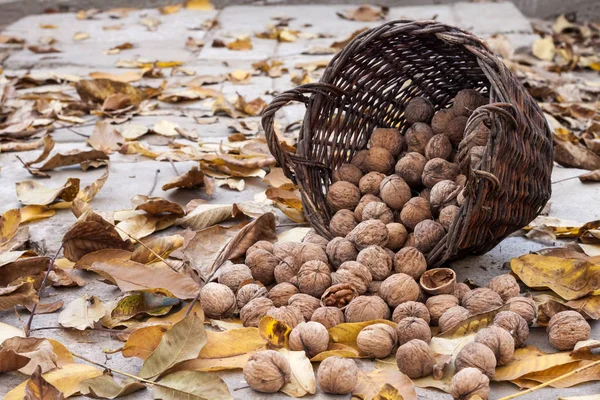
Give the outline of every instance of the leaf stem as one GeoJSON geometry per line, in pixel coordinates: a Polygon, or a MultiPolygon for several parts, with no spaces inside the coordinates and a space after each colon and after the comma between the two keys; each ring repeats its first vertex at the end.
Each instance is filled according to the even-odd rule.
{"type": "MultiPolygon", "coordinates": [[[[74,328],[72,328],[60,326],[50,326],[46,327],[42,327],[30,329],[30,332],[38,331],[43,330],[70,330],[74,328]]],[[[86,330],[98,331],[111,333],[115,334],[124,332],[123,330],[119,330],[103,328],[87,328],[86,330]]]]}
{"type": "Polygon", "coordinates": [[[114,369],[103,364],[96,362],[78,354],[71,352],[71,354],[75,357],[110,371],[126,377],[134,379],[138,381],[152,385],[160,386],[162,387],[169,388],[168,386],[164,385],[139,377],[135,375],[114,369]]]}
{"type": "Polygon", "coordinates": [[[556,382],[569,377],[577,374],[585,370],[600,364],[600,360],[591,363],[564,374],[532,388],[519,392],[513,394],[499,399],[497,400],[508,400],[528,394],[538,390],[544,387],[551,385],[556,382]]]}
{"type": "Polygon", "coordinates": [[[153,184],[149,192],[148,193],[148,197],[150,197],[154,191],[157,185],[158,180],[158,176],[160,172],[160,169],[158,169],[155,171],[155,175],[153,180],[153,184]]]}
{"type": "Polygon", "coordinates": [[[28,338],[31,330],[31,325],[38,305],[41,298],[41,294],[50,273],[53,269],[57,258],[64,246],[64,243],[61,243],[61,245],[51,260],[51,262],[41,283],[40,287],[38,291],[38,303],[35,303],[31,311],[31,313],[24,331],[26,336],[28,338]]]}
{"type": "Polygon", "coordinates": [[[121,228],[114,224],[111,224],[112,226],[125,234],[129,239],[133,240],[139,244],[164,263],[175,272],[179,272],[172,266],[162,257],[141,241],[135,238],[129,234],[121,228]]]}

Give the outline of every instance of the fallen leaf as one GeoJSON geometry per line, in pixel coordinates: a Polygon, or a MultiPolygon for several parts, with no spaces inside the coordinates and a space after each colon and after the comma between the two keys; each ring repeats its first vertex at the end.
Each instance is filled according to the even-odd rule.
{"type": "Polygon", "coordinates": [[[311,362],[307,357],[304,351],[292,351],[284,348],[277,351],[287,358],[290,364],[291,370],[291,380],[282,387],[281,391],[292,397],[302,397],[308,394],[312,394],[316,393],[316,381],[315,376],[311,362]]]}
{"type": "Polygon", "coordinates": [[[165,259],[174,251],[178,249],[184,245],[184,238],[180,235],[174,235],[170,236],[167,236],[150,239],[149,241],[145,242],[145,246],[140,246],[135,250],[131,256],[131,261],[133,261],[144,264],[149,264],[161,260],[154,254],[157,254],[165,259]],[[148,248],[152,250],[151,252],[148,248]]]}
{"type": "Polygon", "coordinates": [[[138,71],[130,71],[120,74],[116,74],[100,72],[93,72],[89,73],[89,76],[94,79],[103,79],[125,83],[129,83],[137,81],[143,79],[144,75],[148,70],[146,69],[142,69],[138,71]]]}
{"type": "MultiPolygon", "coordinates": [[[[156,231],[159,218],[146,214],[139,214],[123,220],[116,225],[116,227],[119,233],[124,240],[131,237],[136,240],[139,240],[150,235],[156,231]]],[[[174,222],[175,217],[172,217],[174,222]]]]}
{"type": "Polygon", "coordinates": [[[529,287],[535,289],[540,289],[549,288],[566,300],[575,300],[585,296],[591,294],[600,289],[600,265],[583,260],[575,259],[566,259],[532,254],[528,254],[511,260],[511,270],[529,287]]]}
{"type": "Polygon", "coordinates": [[[31,46],[27,46],[27,49],[34,53],[39,54],[43,54],[58,53],[62,52],[60,50],[55,48],[55,47],[49,45],[45,46],[39,45],[29,45],[31,46]]]}
{"type": "Polygon", "coordinates": [[[163,92],[162,94],[158,96],[158,100],[170,103],[177,103],[187,101],[202,100],[219,96],[219,92],[213,89],[199,87],[195,86],[192,86],[185,89],[179,89],[172,91],[163,92]]]}
{"type": "Polygon", "coordinates": [[[15,371],[25,366],[30,362],[30,358],[16,352],[15,350],[2,347],[0,347],[0,373],[15,371]]]}
{"type": "Polygon", "coordinates": [[[20,209],[21,215],[21,223],[25,223],[41,219],[49,218],[55,215],[56,211],[55,209],[46,206],[38,205],[28,205],[20,209]]]}
{"type": "Polygon", "coordinates": [[[259,332],[259,329],[252,327],[245,327],[243,328],[227,330],[222,332],[206,331],[207,335],[207,343],[200,352],[198,358],[212,359],[233,357],[252,352],[266,348],[266,343],[259,332]]]}
{"type": "Polygon", "coordinates": [[[197,231],[235,217],[236,215],[233,204],[199,204],[194,210],[190,212],[184,217],[178,220],[177,223],[182,226],[197,231]]]}
{"type": "Polygon", "coordinates": [[[19,328],[13,326],[2,322],[0,322],[0,344],[1,344],[6,340],[15,337],[25,337],[25,334],[23,330],[19,328]]]}
{"type": "Polygon", "coordinates": [[[233,41],[228,43],[227,42],[226,47],[230,50],[234,50],[238,51],[243,50],[251,50],[253,47],[249,35],[242,35],[238,37],[233,41]]]}
{"type": "Polygon", "coordinates": [[[600,180],[600,169],[598,169],[587,173],[583,174],[578,177],[581,182],[599,182],[600,180]]]}
{"type": "Polygon", "coordinates": [[[276,167],[272,167],[267,175],[263,178],[263,182],[270,186],[286,190],[292,190],[298,187],[288,178],[285,175],[282,168],[276,167]]]}
{"type": "Polygon", "coordinates": [[[80,41],[88,39],[91,37],[89,33],[83,32],[76,32],[75,34],[74,32],[73,39],[75,41],[80,41]]]}
{"type": "Polygon", "coordinates": [[[578,168],[590,170],[600,169],[600,156],[590,150],[579,143],[574,143],[562,140],[554,140],[555,147],[554,150],[554,160],[562,166],[570,168],[578,168]]]}
{"type": "Polygon", "coordinates": [[[170,182],[162,186],[162,190],[165,191],[175,188],[191,188],[204,187],[205,191],[209,196],[213,194],[214,190],[214,184],[211,178],[207,177],[197,166],[193,166],[189,171],[179,176],[170,182]]]}
{"type": "Polygon", "coordinates": [[[105,103],[103,102],[111,95],[118,93],[128,95],[133,105],[138,105],[148,97],[145,92],[127,83],[105,79],[93,79],[91,80],[81,80],[74,85],[83,102],[105,103]]]}
{"type": "Polygon", "coordinates": [[[131,200],[136,210],[142,210],[152,215],[171,214],[180,217],[184,215],[185,213],[181,205],[160,197],[150,197],[142,195],[137,195],[131,200]]]}
{"type": "Polygon", "coordinates": [[[600,227],[600,220],[584,223],[577,221],[565,220],[555,217],[539,216],[522,229],[529,230],[536,228],[549,228],[555,236],[563,238],[577,238],[583,236],[589,229],[596,229],[600,227]]]}
{"type": "Polygon", "coordinates": [[[190,314],[190,315],[174,325],[164,334],[159,345],[144,362],[140,371],[140,376],[144,378],[152,378],[157,376],[175,365],[184,361],[196,358],[207,341],[206,332],[203,325],[203,320],[196,315],[190,314]]]}
{"type": "MultiPolygon", "coordinates": [[[[65,398],[69,397],[79,392],[79,386],[81,382],[87,379],[102,375],[102,371],[92,366],[85,364],[68,364],[59,369],[46,373],[41,376],[58,390],[64,394],[65,398]]],[[[31,380],[28,379],[7,393],[3,400],[21,400],[24,398],[26,387],[31,380]]]]}
{"type": "Polygon", "coordinates": [[[30,180],[16,183],[17,199],[22,203],[28,205],[47,205],[54,202],[58,198],[68,202],[72,201],[77,195],[79,191],[79,184],[80,182],[78,178],[69,178],[65,184],[57,188],[48,188],[36,181],[32,181],[30,180]]]}
{"type": "Polygon", "coordinates": [[[135,140],[144,135],[149,131],[147,127],[143,125],[131,122],[123,125],[120,130],[120,134],[128,141],[135,140]]]}
{"type": "Polygon", "coordinates": [[[53,156],[40,167],[30,168],[36,171],[49,171],[61,167],[84,163],[85,162],[93,161],[108,160],[109,158],[104,152],[96,150],[75,150],[64,153],[65,154],[58,153],[53,156]]]}
{"type": "Polygon", "coordinates": [[[63,237],[62,241],[64,245],[64,256],[71,261],[76,262],[82,257],[89,253],[104,249],[118,249],[132,251],[134,250],[133,245],[128,241],[123,240],[113,225],[91,210],[84,213],[69,229],[63,237]]]}
{"type": "Polygon", "coordinates": [[[129,260],[132,254],[132,251],[117,249],[108,248],[88,253],[82,257],[74,264],[73,269],[82,269],[86,270],[90,268],[94,262],[105,262],[111,260],[129,260]]]}
{"type": "Polygon", "coordinates": [[[98,121],[91,136],[86,142],[95,149],[103,152],[109,154],[120,149],[125,140],[108,121],[98,121]]]}
{"type": "Polygon", "coordinates": [[[106,262],[95,262],[89,270],[98,273],[119,287],[123,292],[140,291],[150,289],[165,289],[180,299],[190,299],[194,298],[200,289],[198,284],[190,277],[173,271],[169,268],[159,267],[153,267],[127,260],[113,260],[106,262]]]}
{"type": "Polygon", "coordinates": [[[237,356],[213,359],[207,359],[199,358],[187,361],[180,364],[171,370],[174,372],[179,371],[186,371],[191,370],[209,372],[225,370],[242,369],[248,360],[248,358],[254,353],[245,353],[237,356]]]}
{"type": "Polygon", "coordinates": [[[344,39],[337,41],[333,42],[330,47],[334,49],[339,50],[343,48],[348,44],[355,38],[360,34],[366,31],[368,28],[365,27],[353,32],[351,35],[344,39]]]}
{"type": "Polygon", "coordinates": [[[148,291],[132,293],[127,295],[119,300],[116,306],[112,310],[110,314],[110,319],[113,324],[110,328],[114,327],[117,322],[125,321],[141,315],[158,316],[166,314],[170,311],[173,306],[179,304],[179,299],[175,298],[169,293],[161,289],[156,289],[148,291]]]}
{"type": "Polygon", "coordinates": [[[33,304],[39,301],[36,290],[34,288],[32,283],[28,282],[21,282],[21,283],[3,288],[0,288],[0,310],[11,310],[13,307],[21,305],[33,304]]]}
{"type": "Polygon", "coordinates": [[[148,326],[139,328],[132,332],[122,349],[122,355],[127,358],[132,357],[136,357],[143,360],[147,359],[150,355],[158,346],[161,342],[162,338],[169,328],[169,325],[160,324],[148,326]]]}
{"type": "Polygon", "coordinates": [[[389,11],[388,7],[382,7],[378,9],[370,7],[369,5],[362,5],[357,8],[343,12],[338,12],[337,15],[342,18],[349,20],[365,22],[376,21],[381,20],[385,18],[389,11]]]}
{"type": "Polygon", "coordinates": [[[16,233],[22,220],[21,210],[16,209],[12,209],[5,212],[0,217],[0,245],[7,243],[16,233]]]}
{"type": "Polygon", "coordinates": [[[529,345],[524,347],[516,349],[512,360],[508,363],[497,368],[492,380],[495,381],[512,381],[530,373],[542,371],[560,365],[575,361],[570,356],[568,352],[562,352],[550,354],[544,353],[534,346],[529,345]]]}
{"type": "Polygon", "coordinates": [[[492,324],[495,317],[500,311],[510,310],[509,306],[505,305],[495,310],[481,314],[474,315],[464,320],[453,326],[444,332],[439,333],[437,337],[449,339],[454,339],[467,336],[477,332],[482,329],[487,327],[492,324]]]}
{"type": "Polygon", "coordinates": [[[140,19],[139,23],[147,28],[148,31],[156,31],[158,27],[161,23],[161,20],[155,17],[154,17],[148,16],[150,17],[145,17],[140,19]]]}
{"type": "Polygon", "coordinates": [[[360,331],[367,326],[378,323],[384,323],[394,328],[396,327],[396,323],[386,320],[373,320],[369,321],[354,323],[345,323],[339,324],[329,329],[330,338],[333,343],[340,343],[358,350],[358,347],[356,343],[356,339],[360,331]]]}
{"type": "Polygon", "coordinates": [[[377,369],[369,372],[359,371],[357,378],[357,384],[352,393],[353,396],[366,400],[378,399],[378,394],[381,400],[385,399],[392,400],[396,399],[411,400],[417,400],[417,395],[412,381],[405,375],[399,371],[377,369]],[[393,392],[397,393],[396,397],[384,397],[381,392],[382,388],[387,384],[393,389],[387,388],[387,392],[393,392]]]}
{"type": "Polygon", "coordinates": [[[47,372],[58,367],[57,362],[58,357],[54,352],[54,347],[48,340],[41,338],[32,338],[14,337],[3,342],[0,348],[11,350],[29,359],[29,361],[26,365],[19,369],[19,372],[28,375],[33,374],[40,367],[42,372],[47,372]]]}
{"type": "Polygon", "coordinates": [[[101,300],[94,296],[85,295],[67,304],[62,312],[58,315],[58,323],[63,326],[83,330],[93,327],[102,317],[105,313],[104,306],[101,300]]]}
{"type": "Polygon", "coordinates": [[[269,316],[264,316],[259,322],[258,330],[262,339],[268,343],[272,348],[288,348],[288,343],[289,335],[291,332],[291,328],[284,323],[269,316]]]}
{"type": "Polygon", "coordinates": [[[547,36],[543,38],[539,38],[535,40],[532,46],[532,52],[534,56],[541,60],[548,61],[552,61],[556,53],[556,48],[552,36],[547,36]]]}
{"type": "Polygon", "coordinates": [[[223,400],[228,400],[233,399],[225,382],[219,377],[214,374],[196,371],[180,371],[167,375],[158,382],[160,385],[154,385],[153,390],[153,398],[167,400],[177,400],[181,399],[198,400],[206,399],[223,400]]]}
{"type": "Polygon", "coordinates": [[[83,396],[106,399],[113,399],[125,396],[142,389],[145,389],[146,386],[142,383],[130,378],[125,379],[121,382],[116,382],[113,376],[107,373],[103,374],[103,375],[81,381],[79,388],[80,391],[83,396]]]}
{"type": "Polygon", "coordinates": [[[215,9],[214,5],[208,0],[186,0],[185,2],[185,6],[187,9],[201,11],[211,11],[215,9]]]}
{"type": "Polygon", "coordinates": [[[573,310],[579,312],[587,319],[600,319],[600,296],[586,296],[576,300],[566,301],[555,295],[540,294],[542,295],[535,295],[534,299],[538,305],[538,315],[536,321],[537,324],[541,326],[547,326],[550,319],[556,313],[568,310],[573,310]]]}
{"type": "Polygon", "coordinates": [[[227,75],[228,78],[232,83],[237,84],[245,84],[249,83],[252,77],[252,71],[236,70],[234,70],[234,71],[228,74],[227,75]]]}
{"type": "MultiPolygon", "coordinates": [[[[556,378],[571,372],[577,369],[593,363],[595,361],[587,361],[576,361],[552,367],[542,371],[533,372],[525,375],[511,382],[517,385],[521,388],[529,388],[546,383],[556,378]]],[[[563,378],[553,383],[549,383],[548,387],[561,388],[568,388],[582,383],[586,383],[600,380],[600,365],[596,365],[571,376],[563,378]]]]}
{"type": "Polygon", "coordinates": [[[64,400],[64,395],[55,387],[44,379],[42,375],[42,371],[39,366],[33,373],[25,386],[24,394],[24,400],[64,400]]]}

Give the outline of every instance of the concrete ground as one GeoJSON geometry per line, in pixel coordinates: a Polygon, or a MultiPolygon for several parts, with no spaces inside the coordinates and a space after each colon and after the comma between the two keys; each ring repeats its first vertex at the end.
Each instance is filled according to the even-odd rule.
{"type": "MultiPolygon", "coordinates": [[[[169,15],[160,15],[153,9],[131,12],[125,19],[113,20],[102,14],[95,20],[80,21],[72,14],[41,15],[24,18],[7,27],[2,34],[25,38],[28,43],[36,43],[44,36],[54,36],[61,53],[37,54],[8,45],[0,49],[10,51],[10,56],[3,62],[4,76],[22,75],[27,72],[72,74],[84,77],[94,71],[121,73],[125,70],[115,68],[115,62],[140,57],[151,60],[184,62],[183,67],[202,75],[222,74],[238,69],[251,70],[251,63],[269,58],[280,59],[292,72],[295,64],[329,58],[301,54],[306,48],[325,46],[350,34],[360,28],[377,26],[378,22],[366,23],[341,20],[334,14],[350,6],[280,6],[266,7],[236,6],[209,12],[184,11],[169,15]],[[295,17],[290,24],[292,29],[333,35],[323,39],[302,39],[289,44],[252,37],[253,50],[237,52],[209,46],[215,38],[230,40],[237,35],[264,31],[273,17],[295,17]],[[183,48],[188,36],[204,40],[207,45],[196,55],[183,48]],[[151,33],[137,21],[143,16],[157,16],[163,23],[151,33]],[[125,42],[135,43],[135,48],[113,55],[104,55],[102,51],[125,42]],[[221,27],[207,31],[190,30],[210,18],[218,18],[221,27]],[[74,42],[72,38],[75,32],[88,32],[91,37],[86,41],[74,42]],[[101,26],[123,24],[120,31],[103,30],[101,26]],[[56,29],[39,29],[40,24],[54,24],[56,29]]],[[[404,17],[427,20],[436,16],[439,20],[468,29],[485,38],[495,33],[504,33],[518,46],[530,46],[535,37],[526,18],[510,3],[490,4],[462,3],[450,5],[392,8],[388,19],[404,17]]],[[[112,154],[109,179],[92,204],[96,210],[107,211],[129,208],[131,197],[137,194],[150,194],[156,172],[160,171],[154,195],[164,196],[181,204],[199,196],[191,191],[161,192],[160,187],[176,175],[170,164],[132,155],[112,154]]],[[[80,354],[119,370],[137,373],[141,364],[138,359],[124,359],[120,353],[104,354],[103,350],[120,348],[122,343],[112,338],[110,333],[94,331],[36,330],[36,336],[54,338],[80,354]]],[[[468,258],[452,264],[461,280],[468,278],[483,286],[492,276],[504,273],[503,264],[511,259],[545,246],[520,236],[514,236],[507,239],[486,255],[468,258]]],[[[554,184],[550,215],[584,222],[599,218],[597,204],[600,197],[600,185],[584,185],[575,179],[554,184]]],[[[203,140],[216,142],[229,136],[226,117],[211,125],[197,125],[192,117],[210,109],[210,101],[198,101],[179,105],[160,103],[162,109],[180,108],[186,116],[136,116],[134,122],[152,127],[158,120],[167,119],[187,129],[196,129],[203,140]]],[[[69,211],[59,211],[54,217],[30,224],[31,238],[41,253],[52,254],[58,249],[62,235],[75,219],[69,211]]],[[[31,178],[13,153],[0,154],[0,212],[19,206],[13,184],[31,178]]],[[[268,93],[285,90],[294,86],[288,74],[276,79],[254,76],[248,85],[234,85],[230,82],[213,86],[229,97],[238,92],[249,99],[259,96],[268,101],[272,98],[268,93]]],[[[81,272],[87,283],[80,289],[47,289],[47,300],[62,299],[65,303],[88,293],[110,301],[121,294],[112,286],[100,282],[97,275],[81,272]]],[[[555,399],[558,395],[567,396],[600,393],[600,383],[594,383],[561,390],[547,389],[522,397],[523,400],[555,399]]],[[[41,182],[45,185],[57,187],[69,177],[80,177],[84,187],[102,175],[103,170],[82,171],[77,167],[51,172],[52,178],[41,182]]],[[[240,372],[221,373],[235,397],[241,399],[288,398],[281,394],[270,395],[258,394],[248,389],[234,390],[246,386],[240,372]]],[[[249,200],[265,186],[258,180],[248,180],[246,191],[237,192],[219,188],[213,201],[229,203],[239,200],[249,200]]],[[[85,138],[67,129],[59,129],[53,135],[59,151],[85,148],[85,138]]],[[[543,328],[532,329],[528,342],[546,351],[552,351],[543,328]]],[[[0,374],[0,396],[25,379],[22,374],[0,374]]],[[[295,105],[280,113],[282,125],[302,118],[303,106],[295,105]]],[[[492,385],[492,400],[515,393],[516,386],[506,383],[492,385]]],[[[34,327],[54,327],[58,325],[56,314],[35,316],[34,327]]],[[[419,399],[449,399],[450,395],[434,390],[418,389],[419,399]]],[[[579,175],[583,171],[555,167],[553,181],[579,175]]],[[[1,312],[1,322],[17,326],[21,323],[15,313],[1,312]]],[[[150,391],[140,391],[126,397],[130,399],[150,399],[150,391]]],[[[90,136],[94,125],[73,127],[79,133],[90,136]]],[[[24,160],[34,159],[39,151],[18,154],[24,160]]],[[[187,171],[194,163],[176,163],[178,171],[187,171]]],[[[600,325],[594,323],[592,337],[600,338],[600,325]]],[[[157,80],[143,80],[142,84],[157,86],[157,80]]],[[[372,362],[360,362],[362,368],[372,369],[372,362]]],[[[309,398],[337,398],[319,393],[309,398]]],[[[190,78],[170,77],[165,74],[170,82],[190,78]]],[[[26,313],[20,316],[22,324],[29,317],[26,313]]]]}

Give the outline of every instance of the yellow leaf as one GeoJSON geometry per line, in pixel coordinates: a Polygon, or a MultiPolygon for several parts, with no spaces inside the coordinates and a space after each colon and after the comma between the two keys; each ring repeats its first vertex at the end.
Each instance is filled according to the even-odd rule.
{"type": "Polygon", "coordinates": [[[261,336],[258,329],[253,327],[246,327],[248,328],[233,329],[220,332],[207,331],[207,343],[200,352],[198,358],[208,358],[212,359],[232,357],[262,349],[266,349],[266,341],[261,336]]]}
{"type": "Polygon", "coordinates": [[[238,369],[242,369],[245,365],[249,357],[254,353],[247,353],[236,356],[224,358],[208,359],[198,358],[181,363],[171,370],[174,372],[184,370],[206,371],[204,372],[238,369]]]}
{"type": "Polygon", "coordinates": [[[242,35],[237,38],[233,41],[227,44],[226,47],[231,50],[237,50],[235,51],[244,50],[250,50],[253,48],[250,37],[247,35],[242,35]]]}
{"type": "Polygon", "coordinates": [[[74,363],[74,359],[70,351],[61,343],[53,339],[46,339],[49,341],[53,348],[54,353],[56,354],[57,358],[55,362],[58,367],[62,367],[65,365],[74,363]]]}
{"type": "Polygon", "coordinates": [[[163,336],[167,331],[169,327],[168,325],[151,325],[153,326],[148,326],[137,329],[129,336],[122,350],[122,355],[127,358],[132,357],[137,357],[143,360],[147,359],[154,350],[158,347],[163,336]]]}
{"type": "Polygon", "coordinates": [[[158,9],[161,14],[166,15],[172,14],[177,12],[181,9],[182,5],[183,4],[170,4],[172,5],[168,5],[158,8],[158,9]]]}
{"type": "Polygon", "coordinates": [[[528,346],[516,349],[513,358],[509,363],[497,368],[492,380],[497,381],[512,381],[530,373],[541,371],[560,365],[573,362],[573,359],[568,352],[562,352],[550,354],[544,353],[534,346],[528,346]]]}
{"type": "MultiPolygon", "coordinates": [[[[178,312],[165,316],[148,318],[147,323],[152,323],[167,324],[171,325],[176,323],[180,321],[184,318],[188,308],[190,304],[182,303],[182,308],[178,312]]],[[[204,313],[199,302],[196,302],[192,308],[189,314],[195,314],[204,321],[204,313]]]]}
{"type": "Polygon", "coordinates": [[[364,327],[378,323],[383,323],[389,325],[394,328],[396,327],[396,323],[386,320],[374,320],[355,323],[345,323],[339,324],[329,329],[329,332],[331,339],[334,343],[340,343],[358,350],[358,347],[356,343],[356,339],[359,333],[364,327]]]}
{"type": "Polygon", "coordinates": [[[556,48],[552,36],[545,36],[547,37],[537,39],[532,46],[532,52],[534,56],[541,60],[548,61],[552,61],[556,53],[556,48]]]}
{"type": "Polygon", "coordinates": [[[569,259],[531,254],[512,259],[510,263],[512,271],[529,287],[533,289],[540,289],[549,288],[566,300],[574,300],[585,296],[592,293],[600,288],[600,264],[592,263],[588,261],[577,259],[569,259]]]}
{"type": "Polygon", "coordinates": [[[472,316],[465,320],[460,322],[446,331],[437,335],[437,337],[450,339],[454,339],[464,337],[474,333],[492,324],[495,316],[502,311],[509,310],[509,306],[503,306],[495,310],[485,313],[472,316]]]}
{"type": "Polygon", "coordinates": [[[15,235],[22,220],[22,216],[20,210],[16,209],[12,209],[5,212],[0,218],[0,245],[7,242],[15,235]]]}
{"type": "Polygon", "coordinates": [[[336,356],[344,358],[362,358],[359,351],[355,348],[338,343],[330,343],[327,350],[320,353],[311,358],[311,362],[319,362],[329,357],[336,356]]]}
{"type": "Polygon", "coordinates": [[[180,371],[171,373],[160,380],[160,385],[153,386],[153,398],[166,400],[195,399],[228,400],[233,400],[233,399],[225,382],[221,378],[214,374],[196,371],[180,371]]]}
{"type": "Polygon", "coordinates": [[[357,378],[357,384],[355,389],[353,390],[352,395],[365,400],[377,399],[396,400],[400,399],[407,400],[416,400],[417,396],[414,385],[410,379],[406,375],[399,371],[377,369],[369,372],[359,371],[357,378]],[[382,393],[383,387],[387,385],[390,386],[382,393]]]}
{"type": "MultiPolygon", "coordinates": [[[[82,381],[102,375],[102,371],[95,367],[85,364],[68,364],[61,368],[42,375],[47,382],[63,393],[65,397],[69,397],[79,392],[79,385],[82,381]]],[[[28,379],[7,393],[3,400],[22,400],[24,396],[26,386],[30,380],[28,379]]]]}
{"type": "MultiPolygon", "coordinates": [[[[525,375],[511,382],[521,387],[529,388],[544,383],[573,371],[577,369],[593,363],[595,361],[586,360],[581,361],[576,361],[552,367],[542,371],[534,372],[525,375]]],[[[551,387],[558,388],[568,388],[580,384],[600,380],[600,364],[579,372],[571,376],[559,380],[548,385],[551,387]]]]}
{"type": "Polygon", "coordinates": [[[100,72],[92,72],[88,75],[94,79],[106,79],[125,83],[129,83],[137,81],[142,79],[144,75],[149,69],[143,69],[138,71],[129,71],[122,74],[116,74],[100,72]]]}
{"type": "Polygon", "coordinates": [[[73,40],[76,41],[80,41],[88,39],[91,37],[88,33],[84,32],[76,32],[73,36],[73,40]]]}
{"type": "Polygon", "coordinates": [[[131,260],[139,263],[147,264],[159,261],[159,258],[154,254],[157,254],[163,258],[167,258],[172,252],[183,246],[184,242],[183,236],[179,235],[173,235],[171,236],[166,236],[154,238],[144,243],[145,245],[137,248],[131,256],[131,260]],[[151,253],[148,248],[153,251],[151,253]]]}
{"type": "Polygon", "coordinates": [[[214,5],[208,0],[187,0],[185,3],[185,7],[191,10],[204,11],[210,11],[215,9],[214,5]]]}
{"type": "Polygon", "coordinates": [[[38,205],[28,205],[20,209],[21,213],[21,223],[24,223],[36,220],[41,219],[49,218],[55,215],[56,211],[53,209],[46,206],[38,205]]]}
{"type": "Polygon", "coordinates": [[[314,394],[316,391],[316,381],[314,371],[311,363],[304,351],[291,351],[285,348],[277,350],[288,359],[291,369],[291,378],[290,382],[286,383],[281,390],[282,392],[287,394],[292,397],[302,397],[308,394],[314,394]]]}
{"type": "MultiPolygon", "coordinates": [[[[373,400],[404,400],[404,398],[398,391],[395,387],[387,383],[382,386],[380,390],[373,398],[373,400]]],[[[471,400],[475,400],[477,399],[471,398],[471,400]]]]}
{"type": "Polygon", "coordinates": [[[277,348],[288,347],[288,340],[291,329],[286,324],[275,319],[269,316],[265,316],[260,320],[259,324],[258,329],[262,338],[268,342],[271,346],[277,348]]]}

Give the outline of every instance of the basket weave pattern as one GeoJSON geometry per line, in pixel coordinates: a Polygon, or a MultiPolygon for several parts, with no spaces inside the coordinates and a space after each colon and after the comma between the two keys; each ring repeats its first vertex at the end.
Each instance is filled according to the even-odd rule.
{"type": "Polygon", "coordinates": [[[328,226],[332,213],[325,200],[333,171],[341,164],[349,161],[356,152],[366,147],[372,131],[377,127],[394,127],[404,132],[408,127],[403,114],[405,106],[412,97],[425,96],[434,104],[436,110],[446,107],[459,90],[470,88],[480,90],[489,100],[489,104],[478,108],[469,118],[464,138],[459,145],[456,161],[467,178],[464,201],[459,214],[444,238],[426,256],[429,267],[438,266],[451,259],[474,253],[483,253],[491,249],[505,237],[534,219],[550,197],[553,150],[551,134],[544,117],[536,102],[482,40],[463,30],[433,21],[410,21],[402,20],[387,23],[358,36],[331,60],[320,82],[301,86],[278,95],[264,111],[262,122],[270,149],[286,174],[299,185],[307,219],[322,236],[333,238],[328,226]],[[307,106],[295,154],[285,151],[274,129],[275,112],[291,101],[301,101],[307,106]],[[472,169],[469,155],[470,139],[477,125],[483,121],[491,130],[486,150],[481,162],[472,169]]]}

